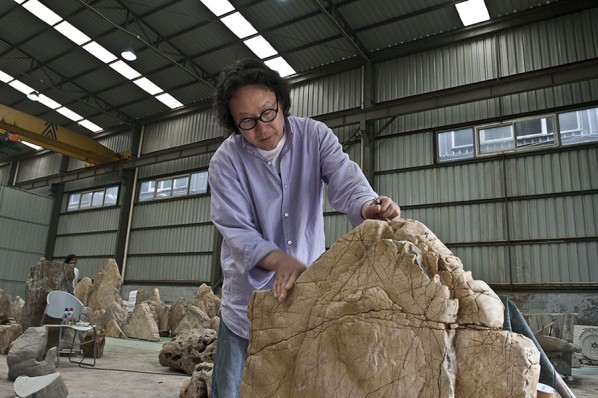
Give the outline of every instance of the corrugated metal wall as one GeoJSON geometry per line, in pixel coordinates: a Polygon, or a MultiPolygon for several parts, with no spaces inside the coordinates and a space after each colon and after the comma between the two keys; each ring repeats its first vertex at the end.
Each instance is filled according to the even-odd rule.
{"type": "MultiPolygon", "coordinates": [[[[434,155],[437,130],[457,125],[475,124],[481,120],[499,120],[530,112],[545,113],[548,108],[585,106],[598,103],[598,81],[593,80],[399,116],[387,126],[373,145],[374,163],[374,187],[379,193],[391,196],[403,206],[403,216],[421,220],[462,259],[475,278],[498,284],[518,283],[526,284],[598,282],[597,268],[598,180],[598,147],[589,145],[481,158],[465,162],[438,164],[434,155]]],[[[374,65],[375,80],[373,85],[375,101],[386,101],[503,77],[597,57],[598,30],[592,22],[598,18],[598,10],[594,9],[404,57],[374,65]]],[[[125,269],[125,281],[172,284],[208,282],[210,278],[215,231],[210,222],[209,194],[134,204],[125,269]]],[[[113,254],[121,208],[60,214],[56,247],[56,257],[72,252],[83,253],[96,264],[82,260],[84,274],[91,272],[113,254]]],[[[292,113],[299,116],[312,116],[361,107],[362,70],[358,68],[332,76],[305,81],[292,88],[292,113]]],[[[224,133],[208,109],[146,126],[142,135],[142,154],[221,137],[224,133]]],[[[137,181],[207,168],[211,153],[142,167],[138,170],[137,181]]],[[[61,155],[45,154],[20,162],[18,180],[23,181],[57,174],[61,155]]],[[[338,214],[326,202],[324,209],[327,248],[350,229],[346,216],[338,214]]],[[[358,124],[333,129],[352,159],[361,163],[363,148],[358,124]]],[[[65,183],[65,193],[121,182],[118,173],[65,183]]],[[[105,137],[105,145],[119,151],[130,149],[132,132],[105,137]]],[[[388,120],[374,122],[373,130],[378,131],[388,120]]],[[[70,169],[82,167],[81,163],[71,162],[70,169]]]]}
{"type": "Polygon", "coordinates": [[[11,165],[9,164],[3,164],[5,165],[0,165],[0,185],[7,185],[9,184],[9,180],[11,165]]]}
{"type": "Polygon", "coordinates": [[[142,150],[142,154],[145,154],[160,150],[215,138],[223,137],[224,131],[219,125],[215,116],[210,110],[205,110],[200,112],[173,119],[167,121],[146,126],[143,135],[142,150]]]}
{"type": "Polygon", "coordinates": [[[0,185],[0,229],[2,236],[0,243],[0,284],[5,293],[14,297],[18,295],[24,298],[25,284],[31,266],[36,264],[44,255],[50,221],[52,202],[50,198],[29,192],[0,185]]]}

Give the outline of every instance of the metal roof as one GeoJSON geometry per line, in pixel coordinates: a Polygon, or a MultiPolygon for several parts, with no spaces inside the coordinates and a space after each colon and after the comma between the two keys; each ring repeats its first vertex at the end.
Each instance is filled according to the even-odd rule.
{"type": "MultiPolygon", "coordinates": [[[[228,0],[298,73],[289,79],[297,79],[316,73],[323,74],[447,44],[456,37],[460,39],[524,24],[531,18],[549,18],[563,13],[595,6],[591,0],[485,0],[491,19],[483,23],[484,29],[463,27],[455,8],[456,0],[228,0]]],[[[116,56],[129,45],[135,50],[138,59],[128,64],[188,107],[207,106],[220,69],[238,59],[256,56],[215,15],[198,0],[162,0],[140,1],[112,0],[38,0],[116,56]]],[[[0,0],[0,70],[75,111],[107,131],[164,117],[173,111],[29,12],[24,6],[29,0],[0,0]]],[[[25,95],[7,84],[0,82],[0,103],[86,135],[94,134],[40,103],[28,100],[25,95]]]]}

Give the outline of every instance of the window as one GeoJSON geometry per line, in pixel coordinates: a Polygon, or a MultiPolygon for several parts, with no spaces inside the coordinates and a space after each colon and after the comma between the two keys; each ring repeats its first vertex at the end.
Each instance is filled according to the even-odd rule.
{"type": "Polygon", "coordinates": [[[516,144],[517,148],[549,144],[554,144],[555,140],[554,131],[554,119],[551,115],[550,117],[544,117],[533,119],[518,121],[514,123],[514,127],[516,138],[516,144]]]}
{"type": "Polygon", "coordinates": [[[513,131],[513,125],[507,125],[505,126],[501,126],[482,128],[478,129],[479,143],[479,152],[483,154],[495,152],[500,152],[514,148],[513,131]]]}
{"type": "Polygon", "coordinates": [[[208,175],[207,171],[202,173],[193,173],[191,176],[191,182],[189,192],[191,194],[196,194],[207,193],[208,181],[208,175]]]}
{"type": "Polygon", "coordinates": [[[598,108],[591,109],[581,110],[570,112],[560,113],[558,117],[560,133],[560,138],[562,145],[567,145],[587,142],[598,141],[598,108]]]}
{"type": "Polygon", "coordinates": [[[474,158],[474,143],[473,128],[468,128],[452,131],[438,132],[438,154],[440,162],[470,158],[474,158]]]}
{"type": "Polygon", "coordinates": [[[67,211],[73,211],[91,208],[113,206],[117,205],[118,201],[118,196],[119,186],[113,186],[103,189],[96,189],[92,191],[73,193],[69,195],[67,211]]]}
{"type": "Polygon", "coordinates": [[[100,207],[103,205],[104,197],[104,190],[100,190],[102,191],[97,191],[93,192],[92,205],[92,207],[100,207]]]}
{"type": "Polygon", "coordinates": [[[76,194],[72,194],[69,196],[69,200],[68,204],[67,211],[71,211],[76,210],[79,208],[80,199],[81,195],[78,193],[76,194]]]}
{"type": "Polygon", "coordinates": [[[178,196],[182,196],[207,193],[207,171],[206,171],[166,178],[162,178],[158,180],[148,180],[140,183],[139,194],[138,200],[141,202],[178,196]]]}

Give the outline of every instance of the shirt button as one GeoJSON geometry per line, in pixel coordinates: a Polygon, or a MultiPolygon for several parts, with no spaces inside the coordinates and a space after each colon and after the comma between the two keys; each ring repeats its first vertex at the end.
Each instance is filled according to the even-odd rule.
{"type": "Polygon", "coordinates": [[[272,162],[270,161],[268,161],[268,165],[272,165],[272,162]]]}
{"type": "Polygon", "coordinates": [[[284,216],[287,217],[289,216],[289,213],[284,213],[284,216]]]}
{"type": "Polygon", "coordinates": [[[289,186],[286,184],[284,184],[284,188],[287,188],[289,186]]]}
{"type": "Polygon", "coordinates": [[[292,241],[290,240],[288,240],[287,243],[288,245],[292,245],[292,241]]]}

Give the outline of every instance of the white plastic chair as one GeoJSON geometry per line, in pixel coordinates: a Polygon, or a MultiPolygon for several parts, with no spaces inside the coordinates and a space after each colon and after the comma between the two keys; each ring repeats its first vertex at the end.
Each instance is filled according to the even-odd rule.
{"type": "Polygon", "coordinates": [[[69,325],[61,324],[52,324],[46,323],[44,326],[49,329],[55,328],[59,328],[59,337],[57,349],[57,355],[56,366],[58,366],[61,350],[65,349],[68,342],[63,339],[64,331],[69,329],[74,331],[72,342],[70,342],[70,350],[68,356],[69,362],[77,363],[81,366],[95,366],[96,360],[96,340],[97,338],[95,326],[87,322],[80,322],[80,318],[83,307],[82,302],[75,296],[67,292],[55,290],[50,292],[47,296],[47,302],[44,314],[44,319],[47,317],[61,320],[64,314],[66,308],[73,309],[72,319],[73,323],[69,325]],[[79,349],[83,346],[88,344],[93,344],[93,362],[84,362],[86,357],[84,354],[80,361],[72,361],[73,350],[75,347],[79,349]],[[77,338],[79,334],[86,335],[89,331],[93,331],[93,340],[78,342],[77,338]]]}

